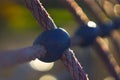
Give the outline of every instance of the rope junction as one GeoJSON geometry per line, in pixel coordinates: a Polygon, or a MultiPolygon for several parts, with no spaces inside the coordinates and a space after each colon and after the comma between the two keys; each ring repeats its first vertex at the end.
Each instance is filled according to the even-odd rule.
{"type": "MultiPolygon", "coordinates": [[[[99,22],[98,25],[90,20],[85,14],[81,7],[73,0],[61,0],[62,2],[75,17],[80,26],[76,32],[75,36],[71,38],[70,37],[68,32],[61,28],[58,28],[48,13],[42,5],[40,1],[41,0],[25,0],[26,4],[28,8],[32,13],[37,20],[39,24],[40,24],[44,31],[35,41],[32,47],[29,47],[17,50],[10,51],[0,52],[0,56],[3,56],[3,58],[0,58],[2,62],[1,61],[0,67],[10,66],[16,64],[25,62],[33,60],[36,58],[37,58],[45,62],[52,62],[57,60],[60,59],[67,68],[71,75],[73,80],[89,80],[88,76],[84,71],[81,65],[78,61],[74,54],[76,54],[69,48],[74,45],[78,45],[86,47],[87,46],[91,46],[96,50],[98,54],[105,63],[108,68],[108,69],[113,76],[116,80],[120,80],[120,67],[119,67],[117,62],[114,58],[105,42],[104,41],[101,37],[110,36],[111,39],[113,39],[113,37],[111,37],[112,31],[119,28],[118,26],[120,21],[120,18],[117,18],[112,21],[112,19],[109,19],[102,10],[95,2],[95,0],[83,0],[85,1],[80,0],[78,0],[84,4],[86,4],[91,8],[89,8],[95,16],[99,22]],[[12,57],[17,57],[14,61],[10,59],[12,59],[12,57]],[[97,8],[97,11],[95,11],[96,9],[94,8],[97,8]],[[58,38],[54,38],[57,36],[58,36],[58,38]],[[117,28],[115,27],[117,24],[117,28]],[[90,24],[91,22],[92,26],[90,24]],[[93,7],[96,6],[98,7],[93,7]],[[99,12],[100,14],[97,13],[99,12]],[[105,17],[105,21],[104,19],[105,17]]],[[[115,0],[117,1],[115,3],[120,1],[115,0]]]]}

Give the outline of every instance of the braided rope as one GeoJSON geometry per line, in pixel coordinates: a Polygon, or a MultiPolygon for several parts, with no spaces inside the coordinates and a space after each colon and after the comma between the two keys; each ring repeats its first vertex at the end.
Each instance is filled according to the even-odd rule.
{"type": "MultiPolygon", "coordinates": [[[[99,37],[97,37],[96,40],[95,40],[93,45],[91,46],[93,47],[104,62],[108,68],[110,72],[116,79],[116,80],[120,80],[120,74],[119,76],[120,70],[120,69],[117,62],[116,61],[112,54],[111,54],[109,49],[107,45],[103,39],[99,37]]],[[[79,21],[88,21],[89,20],[82,10],[83,9],[78,5],[77,4],[75,1],[76,0],[62,0],[63,4],[66,4],[64,5],[68,7],[67,8],[72,12],[70,13],[74,13],[73,14],[78,21],[78,23],[81,23],[79,21]],[[84,18],[84,20],[80,17],[84,16],[87,18],[84,18]],[[78,13],[79,10],[81,10],[80,12],[82,13],[79,13],[79,16],[78,13]],[[75,3],[74,4],[74,5],[71,4],[75,3]],[[78,16],[76,16],[77,14],[78,16]],[[86,19],[88,20],[85,20],[86,19]]]]}
{"type": "Polygon", "coordinates": [[[43,6],[39,6],[42,5],[38,0],[30,0],[32,1],[28,0],[24,0],[26,1],[27,8],[28,7],[33,14],[34,16],[37,20],[44,30],[46,30],[55,29],[56,27],[55,23],[54,22],[47,12],[43,6]]]}
{"type": "Polygon", "coordinates": [[[64,55],[63,55],[61,59],[64,64],[68,69],[73,79],[74,80],[89,80],[87,76],[88,75],[84,75],[87,74],[83,71],[82,67],[76,58],[73,51],[69,49],[69,50],[66,51],[64,55]]]}
{"type": "MultiPolygon", "coordinates": [[[[53,21],[50,17],[45,9],[42,5],[39,0],[26,0],[26,3],[28,7],[38,21],[42,26],[40,27],[42,27],[46,30],[53,29],[57,28],[56,27],[53,21]],[[46,19],[43,19],[44,18],[46,19]]],[[[80,65],[80,64],[72,54],[73,53],[72,50],[69,49],[69,51],[68,49],[64,55],[63,53],[62,60],[65,65],[65,66],[70,67],[68,69],[72,76],[73,80],[88,80],[88,77],[87,76],[83,71],[80,65]],[[75,75],[77,76],[73,76],[73,74],[75,75]]]]}
{"type": "MultiPolygon", "coordinates": [[[[4,56],[1,58],[0,59],[1,62],[0,67],[1,67],[13,65],[19,63],[27,62],[31,60],[33,60],[37,57],[44,57],[46,52],[46,50],[43,46],[39,45],[40,46],[35,46],[24,48],[17,50],[10,51],[0,52],[0,56],[4,56]],[[14,58],[16,59],[11,59],[14,58]],[[6,56],[7,55],[9,56],[6,56]]],[[[54,22],[45,9],[42,5],[39,0],[26,0],[26,4],[27,6],[33,14],[43,29],[46,30],[56,29],[57,28],[54,22]]],[[[71,49],[67,49],[69,50],[66,50],[62,57],[61,58],[61,59],[64,64],[68,69],[73,79],[74,80],[89,80],[86,74],[83,70],[80,64],[76,58],[73,51],[71,49]]],[[[116,80],[120,80],[120,75],[118,78],[118,76],[120,69],[117,63],[112,55],[112,54],[109,53],[109,51],[108,47],[101,38],[98,37],[95,42],[93,46],[94,49],[95,47],[95,49],[103,59],[103,60],[107,61],[105,63],[109,65],[108,68],[111,69],[112,74],[116,77],[117,77],[116,80]]],[[[74,15],[77,10],[78,10],[77,15],[82,20],[78,19],[79,21],[77,22],[81,21],[82,22],[80,23],[85,22],[89,20],[86,16],[83,18],[80,16],[81,15],[85,15],[83,14],[85,13],[80,10],[78,9],[82,9],[80,8],[76,9],[75,11],[73,10],[74,14],[73,12],[74,15]],[[78,13],[80,12],[78,11],[81,11],[81,13],[80,15],[78,13]]],[[[71,1],[75,1],[73,0],[71,0],[71,1]]],[[[76,8],[78,7],[73,7],[76,8]]],[[[68,1],[70,1],[68,0],[66,0],[68,1]]],[[[74,40],[73,41],[74,43],[74,40]]]]}

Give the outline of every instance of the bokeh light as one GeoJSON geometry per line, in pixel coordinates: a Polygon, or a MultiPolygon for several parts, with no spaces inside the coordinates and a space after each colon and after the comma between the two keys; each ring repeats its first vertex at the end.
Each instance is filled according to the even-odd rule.
{"type": "Polygon", "coordinates": [[[111,77],[107,77],[103,80],[116,80],[114,78],[110,76],[111,77]]]}
{"type": "Polygon", "coordinates": [[[42,76],[39,80],[56,80],[58,79],[51,75],[46,75],[42,76]]]}
{"type": "Polygon", "coordinates": [[[33,60],[35,61],[32,61],[29,63],[31,67],[35,70],[40,71],[47,71],[51,70],[54,65],[54,62],[48,63],[43,62],[37,59],[33,60]]]}
{"type": "Polygon", "coordinates": [[[120,5],[118,4],[117,3],[114,7],[114,12],[117,17],[120,17],[120,5]]]}

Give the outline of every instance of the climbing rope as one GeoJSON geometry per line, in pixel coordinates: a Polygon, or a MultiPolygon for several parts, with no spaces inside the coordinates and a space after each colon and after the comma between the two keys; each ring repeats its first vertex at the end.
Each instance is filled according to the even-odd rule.
{"type": "MultiPolygon", "coordinates": [[[[98,54],[106,65],[109,71],[116,80],[120,80],[120,68],[117,62],[111,53],[108,47],[104,41],[101,37],[110,36],[111,39],[113,39],[113,43],[117,43],[113,37],[111,33],[113,30],[119,28],[114,28],[114,24],[119,24],[119,20],[118,22],[116,21],[120,19],[119,18],[114,21],[113,21],[106,16],[107,12],[105,15],[105,10],[101,9],[99,8],[103,8],[98,6],[101,6],[96,4],[94,0],[89,1],[89,0],[79,1],[83,3],[83,4],[87,4],[90,8],[89,8],[95,16],[99,22],[98,25],[95,22],[91,21],[90,20],[79,5],[73,0],[61,0],[63,4],[67,7],[76,19],[76,20],[80,26],[73,37],[71,39],[69,34],[65,29],[61,28],[58,28],[46,10],[42,5],[41,1],[39,0],[25,0],[27,6],[43,29],[44,30],[36,39],[33,44],[33,46],[20,49],[16,50],[0,52],[0,56],[3,56],[0,59],[1,62],[0,67],[5,67],[15,65],[15,64],[27,62],[33,60],[37,58],[42,61],[45,62],[53,62],[59,59],[61,60],[71,74],[73,80],[89,80],[88,76],[84,71],[81,65],[75,56],[75,53],[69,48],[74,45],[78,45],[82,47],[91,46],[98,54]],[[97,6],[97,12],[96,9],[91,5],[97,6]],[[92,24],[92,26],[90,25],[88,24],[92,24]],[[96,14],[99,13],[101,14],[96,14]],[[104,19],[105,17],[105,21],[104,19]]],[[[114,0],[114,4],[119,3],[119,0],[114,0]]],[[[118,47],[117,47],[118,49],[120,48],[118,47]]]]}
{"type": "MultiPolygon", "coordinates": [[[[39,0],[26,0],[26,4],[35,17],[41,25],[41,27],[45,28],[47,30],[51,30],[49,29],[53,30],[51,29],[56,29],[56,27],[53,21],[48,14],[45,9],[42,5],[39,0]]],[[[62,56],[61,59],[62,61],[68,69],[72,76],[73,80],[88,80],[88,79],[87,75],[86,75],[77,59],[76,59],[72,50],[68,49],[62,56]]],[[[54,47],[56,47],[55,45],[54,47]]]]}

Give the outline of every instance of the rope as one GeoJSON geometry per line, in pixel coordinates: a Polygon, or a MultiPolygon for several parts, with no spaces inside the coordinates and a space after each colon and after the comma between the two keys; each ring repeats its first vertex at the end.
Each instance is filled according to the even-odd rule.
{"type": "Polygon", "coordinates": [[[39,45],[34,46],[30,47],[29,47],[16,50],[6,51],[0,52],[0,56],[2,56],[0,59],[0,67],[4,68],[15,65],[19,63],[19,64],[22,63],[30,61],[36,59],[36,57],[44,57],[44,56],[46,52],[44,47],[39,45]]]}
{"type": "MultiPolygon", "coordinates": [[[[16,64],[30,61],[35,59],[36,58],[41,58],[45,57],[45,56],[47,52],[43,45],[35,45],[35,46],[19,49],[18,50],[8,51],[0,52],[0,56],[3,56],[0,59],[1,62],[0,67],[7,67],[16,64]]],[[[56,29],[57,28],[54,22],[45,9],[42,5],[39,0],[25,0],[28,8],[32,13],[37,20],[38,22],[45,31],[48,30],[56,29]]],[[[112,54],[110,54],[109,49],[108,47],[100,37],[97,37],[93,45],[93,47],[98,53],[105,62],[107,64],[108,68],[113,76],[117,79],[115,80],[120,80],[120,76],[118,74],[120,73],[120,69],[112,54]]],[[[73,79],[74,80],[89,80],[88,77],[84,71],[81,65],[76,58],[74,54],[76,54],[70,49],[69,49],[65,51],[61,58],[61,60],[66,67],[69,71],[73,79]]],[[[74,1],[74,0],[66,0],[67,3],[67,7],[71,7],[70,11],[75,15],[78,22],[85,23],[83,22],[87,23],[89,20],[82,10],[82,8],[78,7],[78,6],[74,1]],[[69,2],[70,1],[70,4],[68,4],[69,2]],[[84,14],[84,18],[83,16],[84,14]]],[[[75,38],[70,41],[72,41],[71,43],[72,45],[77,44],[82,42],[81,39],[75,38]]],[[[102,17],[98,15],[96,15],[101,22],[103,17],[102,17]]],[[[92,2],[87,1],[90,3],[92,2]]],[[[103,16],[105,15],[103,14],[102,14],[103,16]]],[[[97,10],[96,12],[98,13],[97,10]]],[[[86,1],[88,0],[84,0],[86,1]]]]}
{"type": "MultiPolygon", "coordinates": [[[[118,53],[120,53],[120,48],[119,50],[120,46],[119,41],[120,36],[119,38],[119,31],[118,33],[115,29],[114,31],[113,29],[112,34],[108,35],[110,36],[110,40],[111,40],[116,51],[118,53]]],[[[118,18],[120,17],[116,16],[114,10],[112,13],[114,14],[108,13],[106,13],[106,15],[113,18],[113,19],[118,18]],[[110,14],[111,14],[111,15],[110,16],[110,14]]],[[[98,3],[102,10],[104,10],[104,13],[108,11],[106,9],[102,7],[102,5],[98,3]]],[[[113,4],[115,8],[115,4],[110,3],[112,4],[113,7],[113,4]]],[[[116,28],[120,26],[118,25],[114,27],[116,27],[116,28]]],[[[103,2],[105,2],[104,0],[103,2]]],[[[112,8],[111,10],[113,10],[112,8]]],[[[108,2],[109,2],[109,1],[108,0],[108,2]]],[[[118,3],[118,5],[119,5],[119,4],[118,3]]],[[[120,55],[120,54],[119,54],[119,55],[120,55]]]]}
{"type": "MultiPolygon", "coordinates": [[[[50,17],[45,9],[42,5],[39,0],[26,0],[26,3],[28,7],[38,21],[41,25],[41,27],[42,27],[46,30],[55,29],[56,27],[56,26],[53,21],[50,17]]],[[[63,63],[66,64],[64,65],[70,67],[68,68],[67,68],[71,74],[73,79],[74,80],[88,80],[88,77],[87,76],[83,71],[80,65],[80,64],[72,54],[73,53],[70,49],[68,50],[67,50],[65,54],[63,54],[62,58],[61,58],[63,63]],[[78,76],[73,76],[73,74],[76,75],[78,76]]]]}
{"type": "Polygon", "coordinates": [[[39,1],[40,0],[25,0],[26,2],[26,6],[27,4],[28,9],[30,9],[30,10],[33,14],[34,16],[37,20],[43,29],[46,30],[55,29],[56,27],[56,26],[54,22],[45,9],[39,1]],[[40,7],[40,5],[41,5],[41,6],[40,7]]]}
{"type": "Polygon", "coordinates": [[[96,40],[96,42],[94,42],[93,48],[94,48],[97,53],[98,51],[98,54],[106,65],[109,70],[109,71],[112,75],[113,76],[115,77],[115,80],[120,80],[120,68],[117,62],[113,56],[110,52],[109,48],[108,47],[102,38],[98,37],[96,40]],[[100,43],[97,43],[98,42],[100,43]]]}
{"type": "MultiPolygon", "coordinates": [[[[103,18],[99,19],[99,17],[103,16],[101,15],[95,17],[97,17],[99,22],[105,22],[103,23],[108,22],[104,20],[108,17],[107,16],[105,16],[108,15],[110,18],[112,16],[112,18],[120,18],[116,16],[115,15],[110,15],[106,13],[107,14],[105,15],[104,13],[105,12],[100,9],[102,8],[106,11],[102,6],[100,3],[101,8],[97,5],[98,4],[93,1],[95,0],[91,0],[91,4],[90,2],[86,0],[85,4],[86,3],[91,9],[90,9],[93,13],[93,14],[97,15],[96,10],[101,14],[104,14],[105,19],[103,18]],[[95,6],[91,6],[94,5],[95,4],[95,6]]],[[[117,32],[117,31],[113,29],[110,33],[109,36],[109,37],[112,42],[115,49],[117,53],[120,53],[120,48],[119,50],[120,44],[119,43],[120,39],[119,41],[120,36],[119,38],[119,32],[117,32]],[[115,39],[115,37],[116,37],[116,38],[115,39]]],[[[115,26],[117,30],[117,27],[120,25],[116,26],[113,25],[115,29],[115,26]]],[[[111,20],[108,18],[108,20],[110,20],[113,24],[112,20],[111,20]]],[[[105,26],[104,25],[104,27],[105,27],[105,26]]],[[[108,27],[109,27],[109,26],[108,25],[108,27]]]]}
{"type": "MultiPolygon", "coordinates": [[[[92,46],[94,49],[98,54],[101,58],[108,68],[108,69],[112,75],[117,79],[115,80],[120,80],[120,74],[119,76],[120,72],[120,69],[117,62],[113,56],[110,52],[110,51],[107,45],[103,39],[99,37],[97,37],[96,40],[95,40],[93,45],[92,46]]],[[[85,22],[89,20],[85,14],[84,13],[81,7],[78,5],[77,4],[75,1],[76,0],[62,0],[63,4],[65,4],[65,6],[67,6],[68,10],[70,10],[72,14],[73,12],[73,16],[78,20],[78,23],[81,23],[81,21],[84,21],[85,22]],[[82,16],[85,16],[87,18],[84,18],[84,20],[81,19],[82,16]],[[79,13],[79,15],[78,15],[78,11],[82,13],[79,13]],[[74,4],[74,5],[71,4],[75,3],[74,4]],[[76,16],[77,14],[78,16],[76,16]]]]}
{"type": "Polygon", "coordinates": [[[68,9],[75,17],[77,22],[82,25],[83,24],[88,22],[90,20],[88,18],[83,11],[81,7],[77,7],[80,6],[73,0],[61,0],[61,1],[68,9]]]}
{"type": "Polygon", "coordinates": [[[72,50],[68,49],[62,57],[61,59],[66,67],[68,68],[71,75],[73,79],[74,80],[89,80],[87,76],[88,75],[84,75],[87,74],[83,71],[82,67],[78,61],[75,56],[75,54],[72,50]]]}

